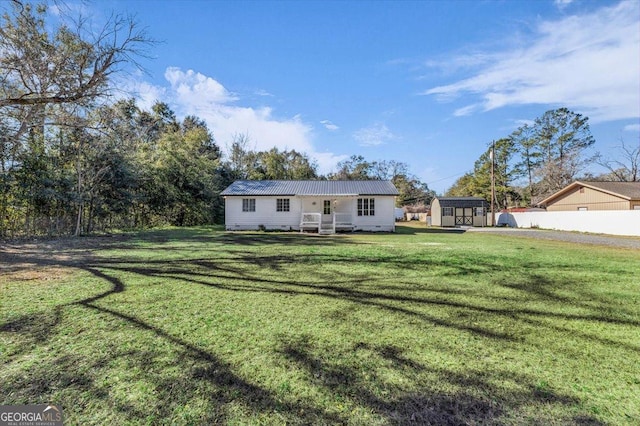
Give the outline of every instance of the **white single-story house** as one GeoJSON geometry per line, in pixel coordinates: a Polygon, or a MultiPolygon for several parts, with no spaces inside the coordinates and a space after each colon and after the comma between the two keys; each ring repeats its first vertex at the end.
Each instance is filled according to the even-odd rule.
{"type": "Polygon", "coordinates": [[[435,197],[431,203],[431,225],[444,227],[467,226],[481,227],[487,225],[487,215],[488,203],[485,199],[477,197],[435,197]]]}
{"type": "Polygon", "coordinates": [[[225,226],[227,230],[289,230],[312,231],[329,234],[338,231],[378,231],[391,232],[395,231],[395,201],[398,191],[392,182],[379,180],[359,181],[303,180],[298,181],[284,180],[241,180],[233,183],[221,193],[225,200],[225,226]]]}

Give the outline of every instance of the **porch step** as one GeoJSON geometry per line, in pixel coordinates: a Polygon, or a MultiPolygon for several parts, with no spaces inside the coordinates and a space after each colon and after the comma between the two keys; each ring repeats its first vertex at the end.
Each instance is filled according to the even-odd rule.
{"type": "Polygon", "coordinates": [[[326,234],[324,235],[330,234],[334,234],[335,232],[332,224],[324,224],[320,226],[319,230],[319,234],[326,234]]]}

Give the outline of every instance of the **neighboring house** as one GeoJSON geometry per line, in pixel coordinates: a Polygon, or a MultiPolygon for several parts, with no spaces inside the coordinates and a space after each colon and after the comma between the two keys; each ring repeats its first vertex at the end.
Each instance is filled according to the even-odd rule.
{"type": "Polygon", "coordinates": [[[640,210],[640,182],[608,182],[576,181],[566,187],[543,200],[538,205],[545,207],[547,211],[572,211],[615,210],[640,210]]]}
{"type": "Polygon", "coordinates": [[[233,183],[221,193],[225,200],[225,225],[227,230],[255,230],[259,229],[315,231],[321,233],[334,233],[338,231],[395,231],[395,201],[398,191],[390,181],[330,181],[326,180],[304,181],[265,180],[261,181],[242,180],[233,183]]]}
{"type": "Polygon", "coordinates": [[[444,227],[465,226],[476,226],[478,227],[487,225],[487,216],[488,202],[482,198],[476,197],[435,197],[431,203],[431,225],[444,227]]]}

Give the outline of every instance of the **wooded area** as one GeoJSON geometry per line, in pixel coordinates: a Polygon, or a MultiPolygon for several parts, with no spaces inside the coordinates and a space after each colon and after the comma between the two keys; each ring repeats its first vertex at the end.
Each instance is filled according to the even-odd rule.
{"type": "Polygon", "coordinates": [[[232,142],[226,160],[205,121],[190,115],[180,121],[166,103],[157,102],[149,112],[139,107],[134,99],[113,100],[113,77],[125,67],[134,65],[153,43],[132,19],[114,16],[97,35],[87,29],[83,20],[65,22],[52,33],[45,5],[34,6],[13,1],[10,12],[3,13],[0,29],[0,238],[37,235],[83,234],[99,231],[171,225],[196,225],[222,222],[224,202],[218,194],[235,179],[391,179],[401,191],[400,203],[428,202],[432,194],[425,185],[409,174],[407,165],[393,161],[368,162],[358,155],[338,165],[339,173],[320,177],[315,163],[304,153],[276,149],[260,152],[251,149],[249,135],[238,134],[232,142]]]}

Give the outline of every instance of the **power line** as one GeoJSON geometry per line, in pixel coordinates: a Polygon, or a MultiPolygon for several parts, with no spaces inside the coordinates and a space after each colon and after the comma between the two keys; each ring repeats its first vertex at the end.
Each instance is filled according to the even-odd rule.
{"type": "Polygon", "coordinates": [[[453,175],[435,180],[433,181],[427,182],[427,185],[449,179],[461,176],[467,173],[466,170],[465,172],[461,172],[454,175],[453,175]]]}

